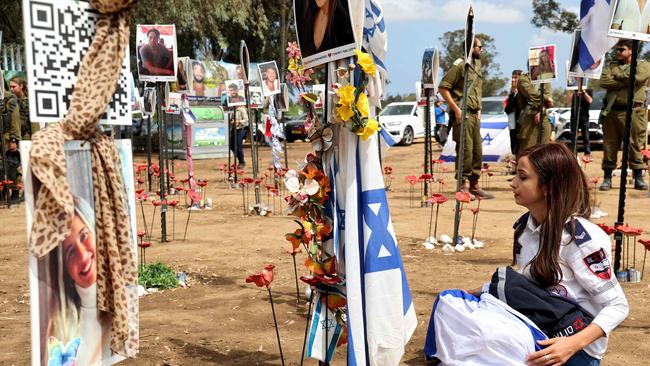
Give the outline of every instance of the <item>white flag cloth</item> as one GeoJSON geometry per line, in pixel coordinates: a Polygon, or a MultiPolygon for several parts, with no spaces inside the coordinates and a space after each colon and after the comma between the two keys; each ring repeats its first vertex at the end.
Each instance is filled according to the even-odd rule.
{"type": "Polygon", "coordinates": [[[314,312],[312,316],[309,334],[307,352],[307,357],[314,358],[327,363],[331,363],[336,347],[337,343],[342,334],[343,328],[338,322],[335,315],[321,300],[325,295],[316,290],[313,301],[315,305],[314,312]]]}
{"type": "Polygon", "coordinates": [[[434,303],[425,344],[425,357],[437,357],[444,365],[482,366],[487,365],[510,365],[525,366],[527,355],[542,348],[535,341],[547,339],[546,335],[532,322],[523,315],[488,293],[482,294],[480,299],[461,290],[448,290],[441,292],[434,303]]]}
{"type": "Polygon", "coordinates": [[[401,257],[389,212],[378,155],[378,133],[365,141],[341,126],[338,130],[336,153],[328,159],[327,168],[336,192],[336,203],[335,226],[338,230],[335,235],[344,257],[339,263],[344,266],[346,282],[348,338],[348,365],[378,365],[385,366],[398,365],[404,352],[404,348],[415,329],[417,321],[401,257]]]}
{"type": "Polygon", "coordinates": [[[386,73],[387,69],[385,65],[385,59],[387,51],[387,35],[382,8],[378,0],[365,0],[365,14],[363,26],[363,40],[362,45],[365,50],[371,54],[376,65],[379,69],[381,73],[386,73]]]}
{"type": "Polygon", "coordinates": [[[580,25],[582,29],[578,47],[578,64],[576,72],[580,75],[587,73],[597,61],[603,59],[606,53],[612,46],[612,40],[607,36],[608,32],[612,10],[611,5],[614,0],[581,0],[580,11],[580,25]]]}

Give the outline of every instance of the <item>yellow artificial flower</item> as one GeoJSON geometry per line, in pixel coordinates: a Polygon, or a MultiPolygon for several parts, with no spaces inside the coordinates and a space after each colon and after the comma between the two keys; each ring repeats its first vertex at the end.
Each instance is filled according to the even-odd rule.
{"type": "Polygon", "coordinates": [[[357,57],[357,63],[366,74],[370,76],[374,76],[376,72],[376,67],[371,55],[363,52],[355,48],[355,53],[357,57]]]}
{"type": "Polygon", "coordinates": [[[361,137],[361,139],[365,141],[366,140],[376,132],[380,130],[379,124],[378,124],[377,120],[370,118],[369,118],[365,127],[361,130],[357,132],[357,135],[361,137]]]}
{"type": "Polygon", "coordinates": [[[369,106],[368,99],[365,93],[360,93],[358,98],[357,100],[356,107],[362,117],[368,117],[369,111],[369,106]]]}
{"type": "Polygon", "coordinates": [[[348,120],[353,117],[354,113],[352,109],[352,104],[354,100],[354,95],[355,89],[352,85],[347,85],[338,89],[339,98],[338,105],[336,109],[336,117],[339,122],[344,122],[348,120]]]}
{"type": "Polygon", "coordinates": [[[288,69],[293,71],[297,70],[297,64],[295,59],[294,58],[290,58],[289,60],[288,69]]]}

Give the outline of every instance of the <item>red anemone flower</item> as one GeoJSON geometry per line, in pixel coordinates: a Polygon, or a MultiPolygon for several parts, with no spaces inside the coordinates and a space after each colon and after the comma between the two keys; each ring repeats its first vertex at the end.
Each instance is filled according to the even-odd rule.
{"type": "Polygon", "coordinates": [[[586,164],[587,164],[593,161],[593,157],[592,159],[591,156],[584,156],[580,159],[586,164]]]}
{"type": "Polygon", "coordinates": [[[152,243],[148,241],[144,241],[138,244],[138,246],[142,248],[147,248],[151,246],[152,244],[152,243]]]}
{"type": "Polygon", "coordinates": [[[137,234],[138,237],[141,238],[147,233],[144,231],[138,231],[137,234]]]}
{"type": "Polygon", "coordinates": [[[431,204],[435,204],[434,203],[439,205],[444,203],[448,201],[448,198],[442,194],[433,194],[428,200],[427,198],[427,202],[431,204]]]}
{"type": "Polygon", "coordinates": [[[624,235],[637,236],[642,234],[643,230],[642,228],[634,227],[627,225],[620,225],[616,227],[616,229],[624,234],[624,235]]]}
{"type": "Polygon", "coordinates": [[[642,244],[645,248],[645,249],[650,251],[650,239],[639,239],[638,242],[642,244]]]}
{"type": "Polygon", "coordinates": [[[464,203],[468,203],[470,202],[471,196],[469,192],[456,192],[455,197],[457,201],[464,203]]]}
{"type": "Polygon", "coordinates": [[[610,235],[616,232],[616,229],[604,223],[600,223],[596,225],[598,226],[608,235],[610,235]]]}
{"type": "Polygon", "coordinates": [[[265,287],[269,288],[273,280],[273,271],[275,267],[273,264],[267,264],[262,271],[256,274],[250,275],[245,278],[246,283],[253,282],[259,287],[265,287]]]}
{"type": "Polygon", "coordinates": [[[388,175],[392,174],[393,169],[391,168],[393,167],[387,166],[385,167],[384,168],[384,174],[388,175]]]}
{"type": "Polygon", "coordinates": [[[429,180],[433,179],[433,176],[430,174],[425,174],[427,173],[423,174],[419,177],[419,179],[424,181],[425,180],[429,180]]]}

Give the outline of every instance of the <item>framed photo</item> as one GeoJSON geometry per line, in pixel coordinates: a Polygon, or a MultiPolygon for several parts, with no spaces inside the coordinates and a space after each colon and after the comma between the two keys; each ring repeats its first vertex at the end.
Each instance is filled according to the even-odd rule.
{"type": "Polygon", "coordinates": [[[285,83],[281,83],[283,84],[280,84],[280,88],[281,92],[278,94],[274,96],[275,100],[275,106],[277,111],[288,111],[289,103],[289,95],[287,86],[285,83]]]}
{"type": "Polygon", "coordinates": [[[645,42],[650,42],[650,4],[646,1],[643,2],[643,8],[641,9],[642,2],[637,0],[614,0],[612,16],[610,23],[608,35],[614,37],[639,40],[645,42]]]}
{"type": "Polygon", "coordinates": [[[429,48],[425,49],[422,60],[422,71],[421,80],[423,88],[434,88],[433,72],[433,68],[434,48],[429,48]]]}
{"type": "Polygon", "coordinates": [[[601,75],[604,63],[604,56],[595,61],[587,51],[585,56],[581,57],[580,46],[581,34],[581,30],[576,29],[573,34],[569,59],[569,65],[567,71],[567,75],[570,77],[579,77],[599,79],[601,75]]]}
{"type": "Polygon", "coordinates": [[[220,98],[226,91],[226,86],[225,81],[229,79],[228,71],[224,65],[215,61],[205,61],[191,60],[191,74],[189,82],[189,95],[193,96],[202,97],[220,98]]]}
{"type": "Polygon", "coordinates": [[[274,95],[280,93],[280,87],[279,74],[277,65],[275,61],[271,61],[269,62],[259,63],[257,66],[259,71],[262,88],[262,92],[265,97],[274,95]]]}
{"type": "Polygon", "coordinates": [[[326,95],[325,94],[325,84],[316,84],[312,86],[312,91],[317,97],[317,99],[315,103],[314,102],[314,107],[320,109],[324,108],[324,103],[326,95]]]}
{"type": "Polygon", "coordinates": [[[533,84],[546,83],[550,83],[557,78],[556,61],[556,45],[545,45],[541,46],[531,47],[528,54],[529,72],[533,84]]]}
{"type": "Polygon", "coordinates": [[[245,106],[246,104],[244,85],[243,79],[236,79],[234,80],[226,80],[227,90],[227,107],[240,106],[245,106]]]}
{"type": "Polygon", "coordinates": [[[465,62],[470,63],[472,59],[472,55],[474,46],[474,28],[473,30],[474,22],[474,17],[473,8],[470,1],[467,13],[466,23],[464,35],[464,40],[465,38],[464,44],[465,62]]]}
{"type": "Polygon", "coordinates": [[[176,36],[175,25],[137,25],[136,30],[136,54],[139,79],[142,81],[163,81],[176,82],[177,59],[176,36]]]}
{"type": "Polygon", "coordinates": [[[156,105],[157,101],[157,92],[155,87],[145,87],[143,91],[143,115],[151,115],[155,114],[156,105]]]}
{"type": "Polygon", "coordinates": [[[309,68],[329,62],[352,56],[356,47],[351,17],[351,8],[348,0],[315,1],[311,0],[294,0],[294,19],[296,19],[296,30],[299,47],[301,51],[304,67],[309,68]]]}
{"type": "Polygon", "coordinates": [[[259,86],[252,86],[250,87],[249,88],[250,102],[249,104],[250,108],[259,109],[263,108],[264,100],[262,93],[262,88],[259,86]]]}
{"type": "MultiPolygon", "coordinates": [[[[124,359],[110,350],[111,318],[97,310],[96,280],[97,276],[95,219],[90,145],[82,141],[69,141],[65,143],[64,152],[68,168],[67,177],[74,200],[74,215],[68,236],[41,259],[29,254],[29,274],[31,307],[32,365],[112,365],[124,359]]],[[[121,173],[126,187],[125,196],[131,226],[127,228],[131,235],[133,260],[136,261],[135,191],[130,140],[115,140],[122,167],[121,173]]],[[[27,220],[27,231],[29,235],[33,221],[35,204],[41,184],[32,174],[29,159],[22,159],[25,176],[25,197],[27,220]]],[[[132,312],[128,314],[129,327],[138,334],[138,308],[137,283],[127,285],[127,301],[132,312]]],[[[22,141],[20,146],[22,156],[29,156],[32,141],[22,141]]]]}
{"type": "Polygon", "coordinates": [[[189,92],[189,77],[191,74],[191,61],[189,57],[179,57],[176,64],[177,65],[176,74],[176,91],[181,92],[189,92]]]}
{"type": "Polygon", "coordinates": [[[582,88],[583,90],[587,88],[588,81],[589,79],[584,77],[574,76],[572,76],[569,72],[569,61],[567,61],[566,64],[567,75],[566,84],[566,89],[569,90],[578,90],[578,82],[581,78],[582,80],[582,88]]]}

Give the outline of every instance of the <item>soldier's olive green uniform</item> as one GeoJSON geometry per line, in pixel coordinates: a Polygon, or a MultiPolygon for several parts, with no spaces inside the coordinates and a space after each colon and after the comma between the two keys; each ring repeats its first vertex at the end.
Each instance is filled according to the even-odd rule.
{"type": "MultiPolygon", "coordinates": [[[[602,111],[603,145],[604,154],[602,165],[602,170],[612,170],[616,168],[618,151],[623,140],[627,102],[627,95],[630,71],[630,66],[616,61],[607,65],[603,70],[600,82],[600,86],[607,91],[604,110],[602,111]]],[[[645,144],[647,123],[646,104],[646,85],[650,77],[650,63],[639,59],[637,66],[635,91],[633,101],[632,119],[629,154],[629,167],[636,171],[644,168],[643,159],[641,151],[645,144]]]]}
{"type": "Polygon", "coordinates": [[[22,128],[20,108],[20,100],[11,94],[3,101],[2,111],[3,127],[2,126],[5,150],[7,148],[9,139],[12,136],[22,140],[22,128]]]}
{"type": "MultiPolygon", "coordinates": [[[[528,73],[523,73],[519,78],[517,85],[518,94],[517,95],[517,102],[521,112],[518,122],[521,127],[517,136],[519,144],[519,152],[538,143],[539,125],[535,123],[535,115],[540,112],[540,99],[541,95],[539,86],[533,84],[528,73]]],[[[542,132],[542,143],[547,143],[550,141],[551,129],[550,120],[545,112],[542,120],[541,118],[542,132]]],[[[550,96],[551,88],[549,84],[542,84],[544,89],[544,99],[550,96]]]]}
{"type": "MultiPolygon", "coordinates": [[[[478,115],[481,109],[482,87],[482,78],[481,63],[479,59],[474,59],[468,73],[469,82],[471,83],[468,91],[466,119],[465,122],[465,136],[463,162],[463,177],[472,181],[476,181],[480,176],[482,165],[482,138],[480,132],[480,121],[478,115]]],[[[440,82],[439,87],[448,89],[453,99],[460,108],[463,95],[464,81],[464,59],[457,59],[440,82]]],[[[453,138],[456,143],[456,155],[459,156],[460,125],[454,125],[455,117],[452,112],[450,115],[450,126],[453,126],[452,132],[453,138]]]]}

